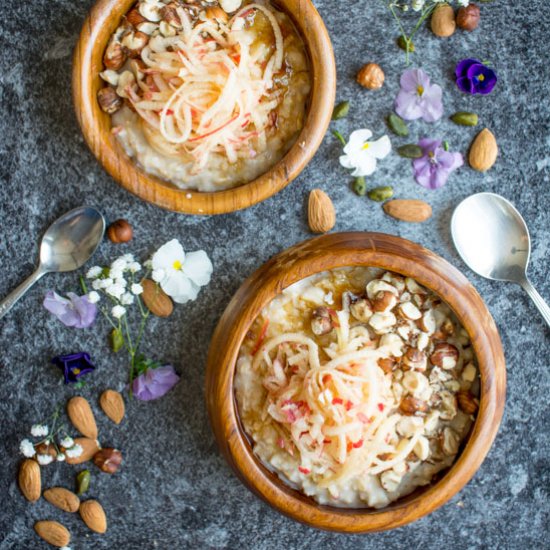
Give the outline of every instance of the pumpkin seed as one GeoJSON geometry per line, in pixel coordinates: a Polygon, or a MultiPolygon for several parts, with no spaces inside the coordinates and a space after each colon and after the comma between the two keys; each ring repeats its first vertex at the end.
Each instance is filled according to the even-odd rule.
{"type": "Polygon", "coordinates": [[[356,194],[360,196],[364,196],[366,193],[366,185],[365,178],[363,177],[356,177],[352,185],[353,190],[356,194]]]}
{"type": "Polygon", "coordinates": [[[373,189],[369,191],[367,195],[369,199],[374,200],[372,201],[382,202],[386,200],[391,198],[394,194],[392,186],[381,186],[373,189]]]}
{"type": "Polygon", "coordinates": [[[478,123],[478,116],[476,113],[466,112],[458,112],[454,114],[449,118],[454,122],[459,125],[468,126],[476,126],[478,123]]]}
{"type": "Polygon", "coordinates": [[[387,117],[387,122],[388,126],[392,132],[399,136],[404,137],[409,136],[409,131],[407,126],[403,119],[394,113],[392,113],[387,117]]]}
{"type": "Polygon", "coordinates": [[[407,144],[397,148],[397,151],[399,155],[406,158],[415,159],[419,158],[423,156],[423,152],[420,146],[413,144],[407,144]]]}
{"type": "Polygon", "coordinates": [[[336,120],[344,118],[348,115],[350,108],[350,102],[348,101],[344,101],[335,106],[332,116],[332,120],[336,120]]]}
{"type": "Polygon", "coordinates": [[[78,473],[76,477],[77,492],[78,496],[84,494],[89,488],[91,477],[90,471],[86,469],[78,473]]]}
{"type": "Polygon", "coordinates": [[[124,340],[121,329],[115,328],[109,333],[109,341],[111,349],[116,353],[121,350],[124,345],[124,340]]]}

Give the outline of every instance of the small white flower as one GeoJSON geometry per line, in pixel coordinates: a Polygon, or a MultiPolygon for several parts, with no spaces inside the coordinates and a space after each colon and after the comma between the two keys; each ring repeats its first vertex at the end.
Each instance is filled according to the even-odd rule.
{"type": "Polygon", "coordinates": [[[78,444],[75,444],[74,446],[68,449],[66,449],[65,453],[67,457],[72,458],[76,458],[80,456],[82,454],[83,450],[82,446],[78,444]]]}
{"type": "Polygon", "coordinates": [[[142,267],[140,263],[136,262],[131,262],[133,263],[130,263],[128,268],[131,273],[136,273],[140,271],[142,267]]]}
{"type": "Polygon", "coordinates": [[[62,462],[65,461],[66,458],[64,454],[61,453],[57,455],[56,459],[58,462],[62,462]]]}
{"type": "Polygon", "coordinates": [[[20,451],[24,456],[29,458],[33,457],[36,453],[33,443],[29,440],[25,439],[21,441],[20,446],[20,451]]]}
{"type": "Polygon", "coordinates": [[[134,295],[130,293],[125,293],[121,296],[120,301],[122,305],[132,305],[134,302],[134,295]]]}
{"type": "Polygon", "coordinates": [[[342,151],[346,154],[340,156],[340,164],[345,168],[354,169],[351,175],[355,177],[366,176],[370,175],[375,171],[377,163],[377,159],[383,159],[391,152],[391,142],[387,135],[386,135],[375,141],[368,141],[372,136],[372,132],[366,128],[352,132],[349,141],[342,151]]]}
{"type": "Polygon", "coordinates": [[[117,299],[119,299],[125,291],[125,289],[122,285],[115,283],[105,289],[105,292],[111,296],[112,296],[117,299]]]}
{"type": "Polygon", "coordinates": [[[126,308],[120,305],[117,305],[112,308],[111,313],[114,318],[119,319],[126,313],[126,308]]]}
{"type": "Polygon", "coordinates": [[[148,259],[144,262],[144,266],[147,270],[151,270],[152,268],[152,259],[148,259]]]}
{"type": "Polygon", "coordinates": [[[182,246],[177,239],[173,239],[157,250],[152,259],[153,273],[153,279],[158,282],[166,294],[172,297],[175,302],[182,303],[196,299],[201,287],[209,283],[213,269],[212,263],[205,251],[201,250],[185,254],[182,246]],[[164,276],[160,277],[162,271],[164,276]]]}
{"type": "Polygon", "coordinates": [[[39,424],[36,424],[31,427],[31,435],[35,437],[40,437],[48,435],[48,426],[39,424]]]}
{"type": "Polygon", "coordinates": [[[128,263],[124,256],[121,256],[112,262],[110,267],[111,271],[124,271],[127,267],[127,263],[128,263]]]}
{"type": "Polygon", "coordinates": [[[165,277],[166,273],[164,269],[154,269],[152,273],[152,279],[156,282],[160,283],[165,277]]]}
{"type": "Polygon", "coordinates": [[[74,442],[73,438],[72,438],[68,436],[65,437],[59,441],[60,445],[65,448],[69,448],[73,447],[74,443],[74,442]]]}
{"type": "Polygon", "coordinates": [[[109,277],[100,280],[101,284],[101,288],[105,289],[113,285],[113,279],[109,277]]]}
{"type": "Polygon", "coordinates": [[[46,465],[50,464],[53,460],[53,457],[49,455],[39,454],[37,456],[37,460],[40,465],[46,465]]]}
{"type": "Polygon", "coordinates": [[[411,6],[414,11],[417,11],[415,12],[421,11],[425,4],[425,0],[412,0],[411,6]]]}
{"type": "Polygon", "coordinates": [[[128,253],[121,256],[121,260],[122,259],[126,262],[127,266],[135,261],[134,259],[134,255],[130,253],[128,253]]]}
{"type": "Polygon", "coordinates": [[[68,546],[63,546],[65,547],[62,547],[58,550],[73,550],[68,546]]]}
{"type": "Polygon", "coordinates": [[[95,279],[92,283],[92,288],[97,291],[97,290],[101,290],[103,287],[103,281],[100,279],[95,279]]]}
{"type": "Polygon", "coordinates": [[[109,277],[115,281],[122,279],[123,279],[123,270],[115,270],[111,269],[109,272],[109,277]]]}
{"type": "Polygon", "coordinates": [[[133,295],[139,295],[143,293],[143,287],[142,285],[138,283],[133,283],[135,284],[132,284],[130,289],[133,295]]]}
{"type": "Polygon", "coordinates": [[[87,279],[95,279],[100,276],[102,272],[102,268],[99,266],[92,266],[88,271],[86,275],[87,279]]]}
{"type": "Polygon", "coordinates": [[[123,278],[116,278],[115,283],[116,284],[121,286],[124,288],[126,288],[128,284],[127,280],[123,278]]]}
{"type": "Polygon", "coordinates": [[[88,293],[88,301],[93,304],[94,304],[100,301],[100,296],[97,291],[92,291],[88,293]]]}

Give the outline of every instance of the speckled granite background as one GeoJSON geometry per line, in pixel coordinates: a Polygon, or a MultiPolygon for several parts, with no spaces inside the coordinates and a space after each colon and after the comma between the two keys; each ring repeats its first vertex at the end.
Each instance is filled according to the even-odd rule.
{"type": "MultiPolygon", "coordinates": [[[[349,179],[338,165],[339,144],[330,135],[306,171],[282,193],[249,210],[217,218],[198,218],[169,213],[144,203],[119,188],[101,168],[85,146],[74,116],[70,92],[71,51],[91,0],[31,0],[14,4],[2,0],[0,75],[1,118],[0,295],[5,295],[33,270],[39,236],[55,217],[85,202],[99,207],[109,219],[126,216],[135,226],[135,238],[130,246],[117,247],[105,242],[94,260],[130,251],[143,257],[170,238],[178,237],[187,249],[205,248],[216,266],[212,283],[194,304],[179,307],[168,321],[152,321],[148,345],[182,373],[181,383],[169,396],[155,403],[131,403],[126,421],[118,428],[97,414],[103,441],[124,450],[124,468],[114,478],[93,471],[91,495],[102,500],[110,521],[106,536],[92,535],[77,517],[69,517],[43,501],[29,506],[16,487],[19,442],[31,426],[74,392],[63,386],[49,360],[54,355],[81,349],[89,350],[100,366],[82,393],[93,402],[107,386],[122,387],[126,376],[125,360],[106,351],[103,328],[72,332],[53,320],[39,305],[46,289],[72,290],[77,279],[72,275],[51,275],[41,281],[0,324],[0,442],[2,466],[0,470],[0,549],[46,549],[31,530],[35,519],[61,519],[73,533],[72,549],[199,548],[541,548],[549,546],[549,454],[550,332],[520,288],[484,281],[467,270],[452,247],[449,232],[450,214],[461,199],[482,190],[498,192],[516,203],[530,227],[533,247],[530,275],[543,296],[550,301],[550,123],[548,49],[550,12],[547,1],[501,2],[482,6],[482,29],[441,41],[422,30],[413,64],[422,66],[443,89],[447,116],[457,110],[475,110],[496,135],[501,149],[497,165],[485,176],[463,167],[440,191],[425,191],[414,183],[408,162],[393,155],[381,163],[372,184],[394,184],[398,196],[426,198],[434,207],[434,217],[423,226],[401,224],[384,216],[379,206],[350,192],[349,179]],[[397,234],[422,243],[465,271],[485,299],[501,331],[508,364],[508,392],[505,417],[493,449],[472,482],[447,505],[417,523],[394,531],[370,536],[346,536],[320,532],[295,523],[270,509],[240,485],[216,450],[204,406],[204,368],[210,335],[228,300],[246,276],[272,255],[309,236],[303,210],[309,189],[323,187],[334,199],[338,215],[336,230],[374,230],[397,234]],[[501,79],[493,95],[483,98],[459,94],[452,81],[454,63],[467,55],[491,60],[501,79]]],[[[316,0],[334,41],[339,75],[338,99],[352,99],[351,117],[334,125],[344,134],[358,127],[372,128],[377,136],[384,132],[383,118],[391,108],[405,60],[394,46],[395,27],[381,0],[316,0]],[[354,74],[364,62],[377,60],[386,71],[386,84],[380,92],[367,92],[354,84],[354,74]]],[[[433,135],[447,138],[454,148],[465,151],[475,131],[453,125],[445,118],[432,126],[419,122],[411,124],[412,136],[433,135]]],[[[44,469],[44,485],[72,485],[74,471],[65,464],[44,469]]]]}

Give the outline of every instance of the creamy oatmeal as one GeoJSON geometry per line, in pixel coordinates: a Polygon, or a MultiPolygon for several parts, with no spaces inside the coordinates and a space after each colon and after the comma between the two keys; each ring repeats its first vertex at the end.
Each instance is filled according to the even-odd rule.
{"type": "Polygon", "coordinates": [[[183,189],[214,191],[230,188],[251,181],[273,167],[291,147],[303,126],[311,87],[309,67],[305,46],[289,17],[275,8],[266,0],[256,2],[235,0],[182,2],[171,0],[139,0],[112,36],[104,56],[105,70],[100,74],[108,85],[99,91],[98,100],[102,109],[112,116],[113,130],[125,151],[149,173],[171,182],[183,189]]]}
{"type": "Polygon", "coordinates": [[[256,455],[285,482],[321,503],[344,507],[383,507],[423,485],[429,484],[437,473],[451,466],[474,421],[478,406],[479,376],[469,337],[447,305],[412,279],[375,269],[357,267],[338,269],[316,275],[291,286],[264,308],[242,345],[236,369],[235,390],[239,413],[256,455]]]}

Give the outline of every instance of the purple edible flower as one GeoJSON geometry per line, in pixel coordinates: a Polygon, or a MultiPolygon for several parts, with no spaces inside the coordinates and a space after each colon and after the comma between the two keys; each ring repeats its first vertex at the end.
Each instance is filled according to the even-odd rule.
{"type": "Polygon", "coordinates": [[[418,144],[423,149],[423,156],[413,161],[414,176],[418,184],[429,189],[436,189],[442,187],[446,183],[450,173],[464,164],[463,158],[461,154],[457,152],[449,152],[444,150],[441,140],[422,138],[418,144]]]}
{"type": "Polygon", "coordinates": [[[497,80],[497,76],[495,72],[480,61],[476,59],[464,59],[457,64],[455,71],[457,86],[461,91],[472,94],[480,94],[485,95],[490,93],[496,84],[497,80]]]}
{"type": "Polygon", "coordinates": [[[87,295],[81,296],[71,293],[67,293],[68,299],[64,298],[53,291],[47,291],[43,304],[46,309],[54,315],[64,324],[69,327],[80,328],[89,328],[94,322],[97,315],[97,306],[90,302],[87,295]]]}
{"type": "Polygon", "coordinates": [[[163,396],[178,383],[180,377],[175,372],[172,366],[168,365],[162,367],[154,368],[150,368],[136,378],[132,383],[132,391],[134,396],[139,400],[148,401],[157,399],[163,396]]]}
{"type": "Polygon", "coordinates": [[[433,122],[439,119],[443,115],[442,92],[441,87],[435,84],[431,85],[429,76],[421,69],[412,69],[404,72],[400,81],[401,88],[395,102],[395,112],[405,120],[414,120],[420,118],[428,122],[433,122]]]}
{"type": "Polygon", "coordinates": [[[89,354],[85,352],[79,352],[71,354],[56,356],[50,361],[62,370],[64,378],[65,384],[73,383],[77,383],[81,377],[95,370],[95,366],[92,362],[89,354]]]}

